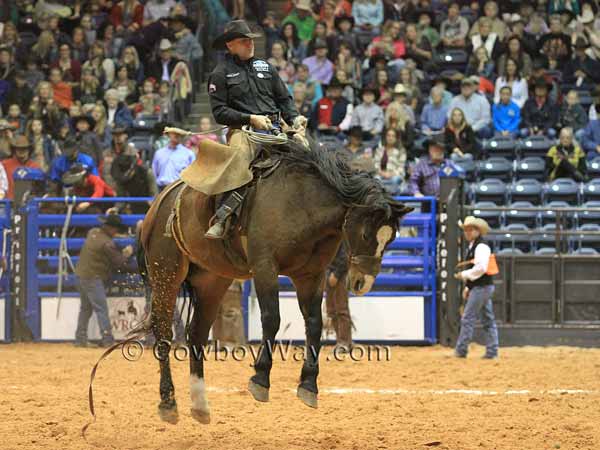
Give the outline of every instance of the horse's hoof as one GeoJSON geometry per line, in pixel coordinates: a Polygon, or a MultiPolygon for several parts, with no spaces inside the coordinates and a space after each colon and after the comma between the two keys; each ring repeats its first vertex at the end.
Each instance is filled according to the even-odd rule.
{"type": "Polygon", "coordinates": [[[269,389],[257,384],[250,380],[249,382],[248,389],[256,401],[263,402],[269,402],[269,389]]]}
{"type": "Polygon", "coordinates": [[[174,425],[177,424],[178,420],[178,413],[177,408],[176,406],[171,408],[164,408],[159,406],[158,410],[161,420],[169,423],[174,425]]]}
{"type": "Polygon", "coordinates": [[[314,408],[318,408],[318,403],[317,394],[306,389],[298,386],[297,393],[297,397],[305,404],[310,407],[314,408]]]}
{"type": "Polygon", "coordinates": [[[210,412],[195,409],[191,409],[191,416],[197,421],[202,424],[209,424],[210,422],[210,412]]]}

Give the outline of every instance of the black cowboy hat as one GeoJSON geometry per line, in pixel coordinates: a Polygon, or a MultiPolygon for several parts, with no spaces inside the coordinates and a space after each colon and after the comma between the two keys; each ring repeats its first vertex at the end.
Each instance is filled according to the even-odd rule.
{"type": "Polygon", "coordinates": [[[81,143],[80,139],[76,136],[69,136],[64,142],[62,146],[62,153],[66,155],[67,156],[73,155],[75,151],[79,150],[81,143]]]}
{"type": "Polygon", "coordinates": [[[575,43],[573,44],[572,45],[574,49],[586,49],[590,47],[590,46],[586,39],[582,36],[578,36],[576,39],[575,43]]]}
{"type": "Polygon", "coordinates": [[[325,40],[320,38],[316,38],[314,41],[313,45],[313,49],[316,50],[322,48],[328,48],[327,42],[325,40]]]}
{"type": "Polygon", "coordinates": [[[62,175],[61,180],[64,185],[75,185],[84,179],[88,171],[87,167],[79,163],[74,164],[62,175]]]}
{"type": "Polygon", "coordinates": [[[354,17],[346,15],[339,15],[341,16],[336,16],[334,20],[334,25],[336,29],[339,29],[339,24],[343,21],[349,21],[351,24],[351,28],[353,28],[355,24],[355,20],[354,17]]]}
{"type": "Polygon", "coordinates": [[[87,122],[89,126],[90,130],[91,129],[95,128],[96,122],[91,116],[85,115],[81,115],[73,118],[73,125],[77,125],[78,122],[83,121],[87,122]]]}
{"type": "Polygon", "coordinates": [[[120,215],[116,214],[110,214],[98,217],[98,221],[102,223],[103,225],[113,227],[122,232],[126,232],[129,227],[125,224],[124,224],[122,219],[120,215]]]}
{"type": "Polygon", "coordinates": [[[239,38],[250,38],[252,39],[260,37],[261,35],[257,33],[253,33],[247,23],[243,20],[235,20],[228,23],[225,27],[223,34],[219,36],[214,40],[213,44],[213,48],[218,50],[222,50],[226,49],[226,43],[232,40],[239,38]]]}

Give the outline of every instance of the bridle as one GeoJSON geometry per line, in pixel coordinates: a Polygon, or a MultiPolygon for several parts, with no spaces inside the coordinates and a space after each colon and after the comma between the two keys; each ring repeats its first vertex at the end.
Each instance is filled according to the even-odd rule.
{"type": "Polygon", "coordinates": [[[343,243],[346,247],[349,256],[350,264],[358,269],[363,274],[375,277],[380,272],[383,258],[371,255],[353,255],[346,229],[349,215],[352,208],[348,208],[345,215],[342,228],[343,238],[343,243]]]}

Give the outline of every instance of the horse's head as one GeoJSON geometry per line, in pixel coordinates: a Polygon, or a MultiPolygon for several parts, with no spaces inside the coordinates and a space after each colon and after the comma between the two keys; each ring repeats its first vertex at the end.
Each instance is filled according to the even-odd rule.
{"type": "Polygon", "coordinates": [[[395,239],[401,218],[414,209],[390,199],[365,206],[353,206],[348,211],[344,225],[344,237],[350,259],[350,264],[348,277],[349,287],[352,293],[356,295],[364,295],[370,291],[381,268],[382,256],[388,245],[395,239]]]}

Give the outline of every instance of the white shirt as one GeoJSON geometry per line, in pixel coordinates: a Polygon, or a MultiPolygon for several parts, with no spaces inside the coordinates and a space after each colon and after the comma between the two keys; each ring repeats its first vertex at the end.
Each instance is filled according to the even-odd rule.
{"type": "Polygon", "coordinates": [[[112,109],[113,108],[108,108],[107,113],[108,117],[107,124],[111,125],[114,123],[114,119],[116,111],[116,108],[112,109]]]}
{"type": "MultiPolygon", "coordinates": [[[[475,248],[474,260],[474,264],[472,268],[468,270],[462,271],[461,276],[465,279],[472,281],[475,281],[486,273],[488,269],[489,260],[491,255],[491,250],[489,246],[485,243],[481,243],[475,248]]],[[[473,244],[472,242],[469,246],[469,250],[472,248],[473,244]]]]}
{"type": "Polygon", "coordinates": [[[165,81],[169,82],[170,81],[169,66],[168,68],[169,64],[168,60],[167,62],[162,61],[162,70],[163,68],[162,76],[162,80],[165,81]]]}

